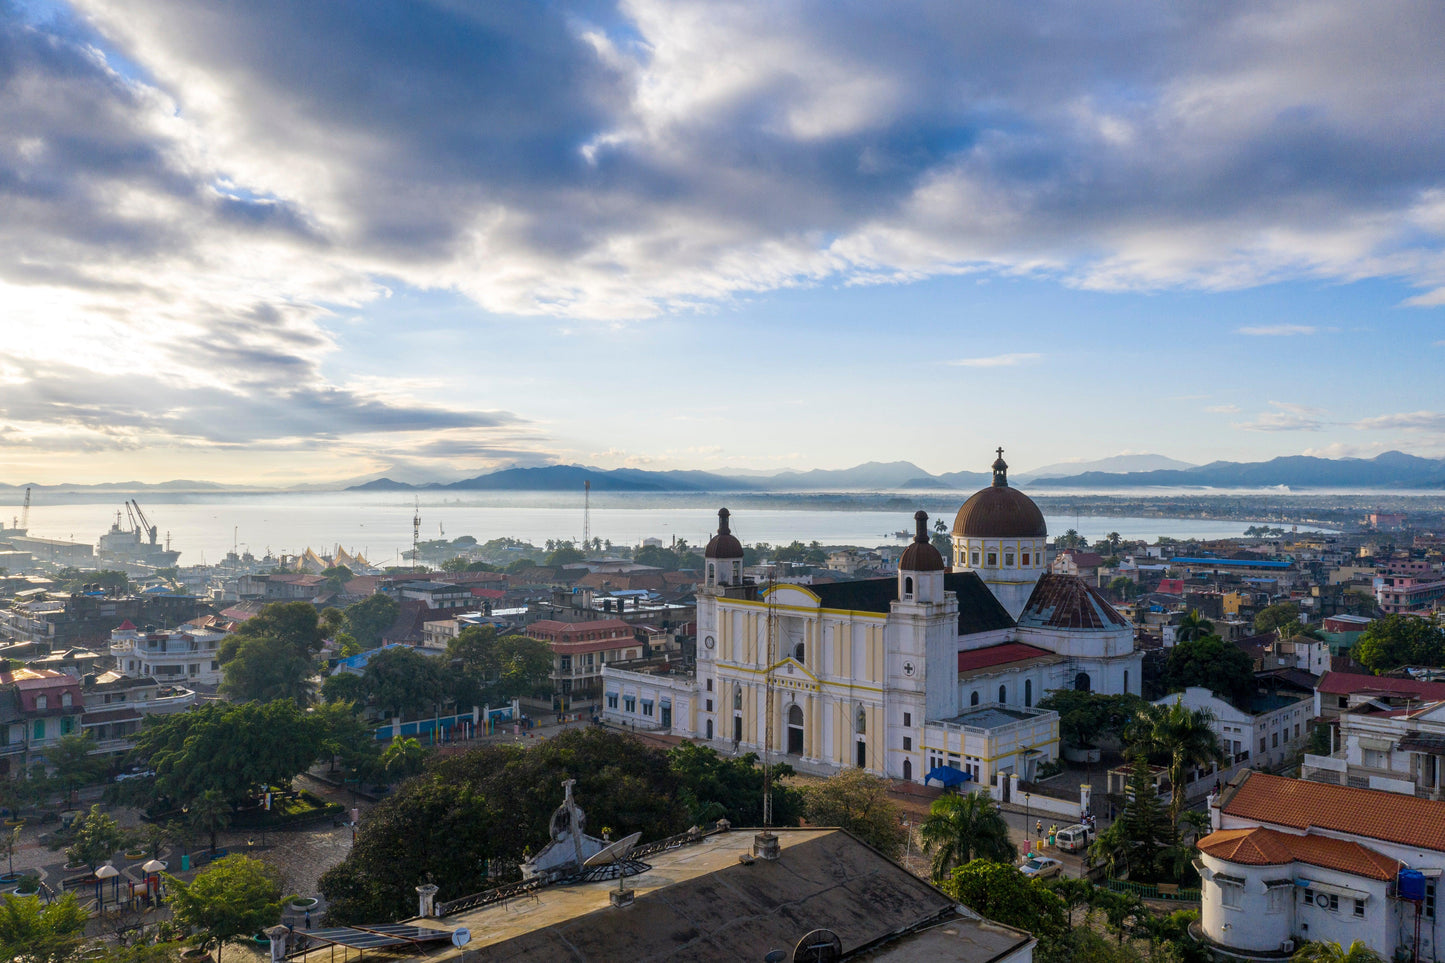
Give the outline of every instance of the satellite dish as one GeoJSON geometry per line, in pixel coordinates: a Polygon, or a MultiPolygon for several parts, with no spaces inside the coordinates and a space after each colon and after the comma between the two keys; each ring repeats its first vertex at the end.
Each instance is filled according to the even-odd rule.
{"type": "Polygon", "coordinates": [[[842,958],[842,948],[841,939],[833,932],[827,929],[817,929],[805,935],[796,946],[793,953],[793,963],[834,963],[842,958]]]}
{"type": "Polygon", "coordinates": [[[463,947],[469,943],[471,939],[470,930],[465,927],[461,927],[452,932],[451,940],[454,945],[459,948],[463,947]]]}
{"type": "Polygon", "coordinates": [[[620,862],[627,858],[640,839],[642,832],[637,832],[618,841],[611,843],[589,858],[583,864],[584,868],[592,868],[620,862]]]}

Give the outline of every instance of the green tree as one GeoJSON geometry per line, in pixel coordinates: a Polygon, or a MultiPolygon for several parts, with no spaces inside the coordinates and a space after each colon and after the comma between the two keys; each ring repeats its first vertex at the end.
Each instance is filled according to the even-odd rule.
{"type": "Polygon", "coordinates": [[[1270,605],[1260,610],[1256,613],[1253,624],[1255,634],[1266,634],[1290,623],[1298,623],[1300,611],[1295,603],[1286,601],[1270,605]]]}
{"type": "Polygon", "coordinates": [[[91,754],[95,747],[94,739],[87,733],[78,733],[60,737],[56,744],[46,750],[46,761],[53,767],[55,780],[67,794],[101,779],[106,769],[106,763],[98,757],[91,754]]]}
{"type": "Polygon", "coordinates": [[[1090,691],[1061,689],[1050,691],[1038,704],[1038,708],[1056,711],[1060,717],[1060,735],[1068,745],[1088,747],[1097,745],[1100,740],[1121,737],[1126,727],[1148,703],[1138,696],[1127,693],[1109,695],[1090,691]]]}
{"type": "Polygon", "coordinates": [[[1068,916],[1065,901],[1038,881],[1027,878],[1014,865],[986,858],[977,858],[955,869],[941,882],[941,888],[959,902],[988,919],[1025,930],[1043,939],[1056,939],[1068,930],[1068,916]]]}
{"type": "Polygon", "coordinates": [[[584,561],[587,555],[570,541],[561,543],[546,556],[545,564],[549,566],[562,566],[584,561]]]}
{"type": "Polygon", "coordinates": [[[7,873],[13,876],[13,856],[18,847],[22,826],[17,825],[11,828],[8,834],[0,835],[0,846],[3,846],[7,861],[7,873]]]}
{"type": "Polygon", "coordinates": [[[209,835],[212,853],[217,849],[217,837],[219,832],[229,826],[232,818],[232,807],[219,789],[208,789],[200,794],[188,807],[188,818],[195,831],[209,835]]]}
{"type": "Polygon", "coordinates": [[[447,658],[459,671],[454,674],[454,693],[459,703],[465,705],[501,704],[517,697],[534,697],[549,694],[551,690],[550,676],[553,664],[551,648],[545,643],[523,636],[511,635],[498,638],[494,626],[468,626],[448,643],[447,658]]]}
{"type": "MultiPolygon", "coordinates": [[[[686,808],[690,824],[706,827],[725,817],[736,826],[762,826],[762,801],[763,773],[757,754],[749,753],[739,757],[722,756],[709,746],[685,742],[667,752],[669,767],[678,784],[678,798],[686,808]]],[[[805,810],[802,793],[784,782],[794,771],[785,763],[774,763],[772,772],[773,820],[776,825],[796,825],[805,810]]]]}
{"type": "Polygon", "coordinates": [[[1213,635],[1206,635],[1200,638],[1178,643],[1168,651],[1164,680],[1168,691],[1181,691],[1190,686],[1201,686],[1237,705],[1246,706],[1253,697],[1256,687],[1253,662],[1244,650],[1213,635]]]}
{"type": "Polygon", "coordinates": [[[430,880],[455,897],[479,891],[487,885],[477,871],[488,860],[515,864],[547,843],[549,819],[563,798],[562,781],[575,778],[575,797],[587,816],[587,831],[595,834],[605,825],[619,837],[639,830],[650,841],[685,830],[691,824],[667,755],[621,735],[594,727],[563,732],[530,748],[490,744],[433,762],[422,774],[406,782],[368,812],[346,859],[321,877],[320,888],[328,903],[328,924],[401,917],[415,911],[415,886],[430,880]]]}
{"type": "Polygon", "coordinates": [[[308,602],[270,603],[223,641],[218,654],[223,673],[222,691],[237,701],[290,699],[303,706],[310,702],[312,695],[312,678],[316,670],[316,660],[325,636],[316,608],[308,602]]]}
{"type": "Polygon", "coordinates": [[[38,896],[21,897],[9,894],[0,896],[0,958],[26,963],[68,963],[75,960],[82,944],[89,915],[79,904],[73,893],[67,893],[54,903],[43,903],[38,896]]]}
{"type": "Polygon", "coordinates": [[[1108,584],[1108,590],[1121,599],[1126,601],[1135,597],[1138,593],[1138,585],[1131,579],[1124,576],[1119,576],[1110,580],[1108,584]]]}
{"type": "Polygon", "coordinates": [[[353,702],[331,701],[312,710],[311,717],[319,726],[321,737],[321,751],[334,771],[338,759],[346,767],[353,767],[377,755],[377,742],[374,735],[374,727],[364,720],[353,702]]]}
{"type": "Polygon", "coordinates": [[[349,703],[360,705],[365,704],[367,692],[362,676],[351,672],[339,672],[326,677],[321,688],[322,699],[324,704],[349,703]]]}
{"type": "Polygon", "coordinates": [[[252,702],[237,706],[217,701],[186,712],[147,717],[130,758],[154,770],[156,794],[177,806],[188,805],[206,791],[215,788],[233,807],[253,796],[260,785],[285,785],[322,755],[324,735],[321,722],[288,699],[263,704],[252,702]]]}
{"type": "Polygon", "coordinates": [[[169,874],[165,876],[170,894],[167,899],[176,923],[183,928],[203,934],[203,946],[216,948],[218,957],[227,943],[244,939],[280,921],[285,896],[278,871],[261,861],[238,855],[231,855],[215,861],[188,883],[169,874]]]}
{"type": "Polygon", "coordinates": [[[1109,876],[1143,882],[1152,882],[1160,877],[1164,853],[1176,843],[1176,836],[1167,813],[1159,803],[1146,760],[1142,754],[1136,754],[1132,764],[1125,807],[1118,819],[1099,835],[1089,849],[1091,860],[1104,866],[1109,876]]]}
{"type": "Polygon", "coordinates": [[[1367,625],[1352,650],[1351,655],[1358,662],[1377,674],[1409,665],[1437,666],[1445,664],[1445,629],[1421,618],[1399,615],[1391,615],[1374,621],[1367,625]]]}
{"type": "Polygon", "coordinates": [[[411,718],[437,705],[452,702],[452,685],[440,660],[423,655],[408,647],[393,647],[382,650],[370,657],[362,677],[368,697],[374,705],[390,709],[398,718],[411,718]]]}
{"type": "Polygon", "coordinates": [[[67,859],[71,865],[85,865],[93,873],[98,866],[108,860],[125,844],[126,835],[114,819],[102,812],[99,804],[94,804],[86,814],[76,819],[74,827],[73,843],[65,850],[67,859]]]}
{"type": "Polygon", "coordinates": [[[425,749],[417,739],[398,735],[394,737],[391,743],[381,754],[381,764],[387,775],[396,780],[405,779],[420,772],[424,766],[427,753],[425,749]]]}
{"type": "Polygon", "coordinates": [[[983,793],[964,794],[946,793],[931,804],[929,814],[920,826],[920,838],[924,851],[933,854],[933,878],[941,881],[953,866],[965,864],[977,857],[1012,864],[1018,857],[1017,848],[1010,839],[1007,826],[997,805],[983,793]]]}
{"type": "Polygon", "coordinates": [[[1219,742],[1213,727],[1214,717],[1208,710],[1187,708],[1179,697],[1170,705],[1149,705],[1140,711],[1127,733],[1131,747],[1166,765],[1171,786],[1170,821],[1177,826],[1185,801],[1186,777],[1192,769],[1215,763],[1224,765],[1229,761],[1219,742]]]}
{"type": "Polygon", "coordinates": [[[345,608],[345,629],[356,641],[363,651],[378,647],[381,643],[382,634],[395,622],[400,610],[399,604],[385,594],[375,593],[345,608]]]}
{"type": "Polygon", "coordinates": [[[1206,619],[1198,610],[1190,609],[1184,615],[1176,630],[1176,642],[1195,641],[1213,633],[1213,623],[1206,619]]]}
{"type": "Polygon", "coordinates": [[[822,782],[804,787],[805,816],[810,824],[817,826],[835,826],[846,830],[894,860],[903,852],[909,831],[902,824],[902,810],[889,798],[887,782],[860,769],[848,768],[822,782]]]}
{"type": "Polygon", "coordinates": [[[345,565],[330,566],[320,573],[327,581],[327,591],[334,594],[339,594],[344,591],[345,584],[355,577],[353,571],[345,565]]]}
{"type": "Polygon", "coordinates": [[[1346,950],[1339,943],[1323,941],[1311,941],[1298,948],[1291,959],[1293,963],[1384,963],[1383,956],[1371,948],[1362,940],[1354,940],[1346,950]]]}

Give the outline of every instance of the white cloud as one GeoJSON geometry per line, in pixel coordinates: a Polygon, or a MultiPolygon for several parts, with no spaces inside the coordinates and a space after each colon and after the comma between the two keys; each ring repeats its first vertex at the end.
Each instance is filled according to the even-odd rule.
{"type": "Polygon", "coordinates": [[[1445,432],[1445,412],[1418,410],[1420,411],[1388,414],[1365,418],[1353,423],[1351,427],[1360,430],[1372,431],[1393,429],[1438,432],[1445,432]]]}
{"type": "Polygon", "coordinates": [[[1295,431],[1322,431],[1325,427],[1325,423],[1320,416],[1324,414],[1322,409],[1286,402],[1270,401],[1269,405],[1276,410],[1259,413],[1252,421],[1234,424],[1236,428],[1253,431],[1270,432],[1295,431]]]}
{"type": "Polygon", "coordinates": [[[951,366],[985,368],[1014,366],[1030,363],[1041,359],[1042,355],[1038,353],[1006,353],[997,355],[957,359],[951,360],[945,363],[951,366]]]}
{"type": "Polygon", "coordinates": [[[1220,404],[1220,405],[1205,406],[1204,411],[1211,413],[1229,414],[1238,413],[1241,409],[1236,404],[1220,404]]]}
{"type": "Polygon", "coordinates": [[[1250,336],[1279,336],[1312,335],[1316,333],[1318,329],[1314,326],[1294,324],[1277,324],[1262,326],[1247,326],[1236,329],[1237,333],[1250,336]]]}

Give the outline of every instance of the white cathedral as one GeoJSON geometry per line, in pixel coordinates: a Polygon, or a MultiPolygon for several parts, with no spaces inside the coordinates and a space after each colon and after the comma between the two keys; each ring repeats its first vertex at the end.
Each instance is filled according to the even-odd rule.
{"type": "Polygon", "coordinates": [[[1026,780],[1058,753],[1058,717],[1035,706],[1050,689],[1140,693],[1142,653],[1135,651],[1132,626],[1091,586],[1075,577],[1046,572],[1044,517],[1031,498],[1009,486],[1001,448],[991,483],[959,508],[952,530],[952,566],[929,542],[926,512],[915,513],[916,536],[900,558],[896,577],[806,586],[780,582],[770,587],[743,578],[743,547],[731,531],[728,510],[719,511],[719,530],[706,547],[704,580],[697,597],[697,653],[695,673],[651,672],[611,666],[604,667],[605,718],[643,728],[660,728],[734,752],[761,752],[767,740],[766,709],[769,676],[773,693],[772,755],[803,771],[827,773],[852,765],[895,779],[924,782],[932,771],[1006,789],[1010,775],[1026,780]]]}

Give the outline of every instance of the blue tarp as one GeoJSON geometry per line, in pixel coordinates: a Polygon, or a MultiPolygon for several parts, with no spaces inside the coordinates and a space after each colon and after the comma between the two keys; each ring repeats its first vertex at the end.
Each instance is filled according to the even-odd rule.
{"type": "Polygon", "coordinates": [[[947,788],[960,785],[972,778],[970,774],[954,767],[944,766],[936,766],[930,770],[925,778],[925,782],[936,780],[941,782],[947,788]]]}

